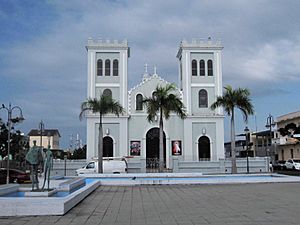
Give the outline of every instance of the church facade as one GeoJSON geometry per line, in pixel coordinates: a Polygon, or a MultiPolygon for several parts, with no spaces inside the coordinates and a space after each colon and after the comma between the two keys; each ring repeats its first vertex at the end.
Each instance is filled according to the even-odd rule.
{"type": "MultiPolygon", "coordinates": [[[[215,101],[217,97],[222,95],[222,78],[221,53],[223,48],[220,42],[213,42],[210,38],[206,40],[193,40],[192,42],[182,41],[177,52],[179,84],[175,92],[182,100],[187,110],[187,119],[181,119],[173,113],[168,120],[164,120],[164,152],[166,168],[172,168],[172,157],[176,157],[181,161],[217,161],[224,158],[224,118],[222,109],[211,110],[210,105],[215,101]]],[[[148,74],[147,69],[141,82],[129,90],[128,85],[128,59],[130,55],[130,49],[126,40],[122,42],[105,40],[107,41],[89,39],[86,47],[88,55],[87,88],[87,98],[98,98],[101,93],[110,95],[124,107],[125,113],[117,117],[113,115],[107,115],[103,118],[104,150],[103,156],[127,156],[138,157],[150,160],[159,158],[159,120],[152,123],[147,122],[146,107],[142,104],[143,98],[152,96],[156,87],[168,84],[165,80],[154,71],[154,74],[148,74]]],[[[99,120],[99,114],[87,113],[87,159],[97,158],[97,151],[99,120]]]]}

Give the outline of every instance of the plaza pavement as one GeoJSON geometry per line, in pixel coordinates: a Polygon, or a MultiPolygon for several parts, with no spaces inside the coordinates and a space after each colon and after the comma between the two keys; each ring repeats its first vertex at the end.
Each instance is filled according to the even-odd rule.
{"type": "Polygon", "coordinates": [[[249,184],[185,185],[126,186],[101,186],[75,207],[63,216],[10,217],[0,217],[0,224],[10,224],[17,225],[21,224],[32,225],[42,224],[47,225],[53,224],[62,225],[89,224],[93,225],[97,224],[106,225],[176,225],[211,224],[218,225],[222,224],[231,225],[279,225],[300,224],[300,197],[299,193],[300,189],[300,183],[266,183],[264,184],[249,184]]]}

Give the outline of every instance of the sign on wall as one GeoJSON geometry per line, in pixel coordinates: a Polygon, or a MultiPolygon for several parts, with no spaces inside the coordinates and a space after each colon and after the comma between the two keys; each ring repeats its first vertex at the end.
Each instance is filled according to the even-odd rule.
{"type": "Polygon", "coordinates": [[[172,146],[172,155],[180,155],[182,154],[181,141],[182,140],[174,140],[171,142],[172,146]]]}
{"type": "Polygon", "coordinates": [[[141,142],[139,141],[130,141],[130,155],[133,156],[140,156],[141,146],[141,142]]]}

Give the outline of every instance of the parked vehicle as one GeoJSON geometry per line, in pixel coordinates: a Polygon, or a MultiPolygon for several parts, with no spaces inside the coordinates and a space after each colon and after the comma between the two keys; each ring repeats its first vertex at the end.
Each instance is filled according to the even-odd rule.
{"type": "Polygon", "coordinates": [[[285,164],[285,165],[287,169],[300,170],[300,159],[288,159],[285,164]]]}
{"type": "Polygon", "coordinates": [[[285,166],[286,161],[284,160],[277,160],[279,161],[275,161],[273,165],[273,169],[276,170],[285,170],[286,168],[286,164],[285,166]]]}
{"type": "MultiPolygon", "coordinates": [[[[126,173],[127,171],[127,162],[125,157],[103,157],[103,173],[111,173],[115,174],[126,173]]],[[[89,161],[85,166],[84,166],[81,168],[76,170],[76,175],[78,176],[82,174],[93,174],[97,173],[98,169],[98,161],[97,159],[89,161]]]]}
{"type": "MultiPolygon", "coordinates": [[[[31,182],[30,175],[30,174],[20,170],[16,169],[10,169],[9,172],[9,182],[12,183],[27,183],[31,182]]],[[[0,168],[0,184],[5,184],[6,182],[7,173],[7,169],[5,168],[0,168]]]]}

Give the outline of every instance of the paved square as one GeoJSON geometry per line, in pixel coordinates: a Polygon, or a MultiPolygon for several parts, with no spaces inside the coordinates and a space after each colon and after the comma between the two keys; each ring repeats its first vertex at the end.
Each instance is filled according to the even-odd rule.
{"type": "Polygon", "coordinates": [[[258,225],[279,224],[277,225],[300,224],[300,213],[299,209],[300,203],[300,183],[275,183],[271,184],[254,184],[214,185],[177,185],[147,186],[116,187],[114,186],[102,186],[71,210],[64,216],[5,217],[0,218],[0,224],[24,224],[28,225],[41,224],[82,225],[80,224],[123,225],[131,224],[136,225],[188,225],[199,224],[258,225]]]}

